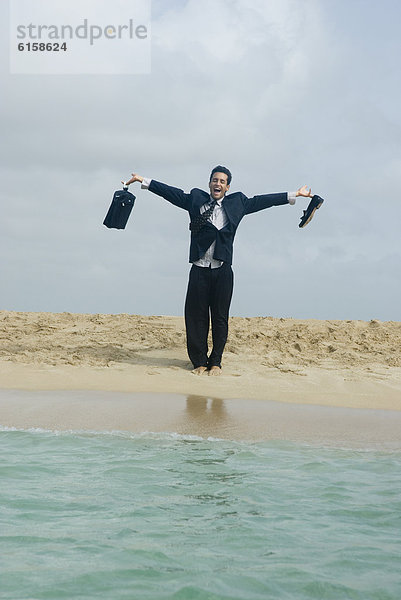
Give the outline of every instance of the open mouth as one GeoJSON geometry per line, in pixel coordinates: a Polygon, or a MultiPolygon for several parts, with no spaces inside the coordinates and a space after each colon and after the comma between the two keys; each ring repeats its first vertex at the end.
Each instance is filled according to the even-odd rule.
{"type": "Polygon", "coordinates": [[[214,189],[213,187],[213,192],[215,193],[219,193],[221,192],[221,188],[215,187],[214,189]]]}

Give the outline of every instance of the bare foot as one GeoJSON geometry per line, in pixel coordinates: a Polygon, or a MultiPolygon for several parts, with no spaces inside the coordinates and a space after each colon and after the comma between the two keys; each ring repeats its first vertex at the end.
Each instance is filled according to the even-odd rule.
{"type": "Polygon", "coordinates": [[[212,366],[209,371],[208,374],[210,376],[219,376],[221,373],[221,368],[217,366],[212,366]]]}
{"type": "Polygon", "coordinates": [[[192,373],[197,375],[201,375],[208,369],[204,366],[200,366],[192,370],[192,373]]]}

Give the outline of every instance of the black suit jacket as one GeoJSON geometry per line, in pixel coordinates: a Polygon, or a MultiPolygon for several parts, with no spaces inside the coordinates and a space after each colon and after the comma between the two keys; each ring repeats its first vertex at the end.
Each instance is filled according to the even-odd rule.
{"type": "MultiPolygon", "coordinates": [[[[225,196],[222,202],[228,221],[226,226],[219,230],[209,221],[197,234],[191,233],[191,238],[189,262],[193,263],[203,256],[212,243],[216,241],[214,258],[232,265],[233,243],[238,225],[244,216],[273,206],[288,204],[288,193],[279,193],[260,195],[248,198],[242,192],[236,192],[225,196]]],[[[206,202],[210,202],[210,194],[197,188],[192,189],[189,193],[185,193],[180,189],[161,183],[152,179],[149,187],[150,191],[164,198],[176,206],[188,211],[191,219],[200,214],[200,209],[206,202]]]]}

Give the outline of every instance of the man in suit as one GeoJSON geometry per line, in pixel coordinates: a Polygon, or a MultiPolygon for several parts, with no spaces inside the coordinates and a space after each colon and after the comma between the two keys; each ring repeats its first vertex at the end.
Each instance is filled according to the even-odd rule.
{"type": "Polygon", "coordinates": [[[131,180],[122,183],[128,185],[135,182],[140,182],[142,187],[164,198],[176,206],[188,211],[190,218],[191,240],[189,261],[192,265],[190,273],[185,305],[185,318],[188,354],[194,368],[193,372],[200,375],[206,372],[210,375],[220,375],[222,356],[227,339],[229,311],[233,288],[232,258],[234,237],[238,226],[244,216],[270,207],[294,203],[297,196],[312,197],[311,190],[304,186],[292,193],[279,193],[260,195],[249,198],[239,191],[228,195],[232,177],[230,171],[225,167],[218,165],[212,170],[209,181],[209,193],[194,187],[188,194],[179,189],[133,173],[131,180]],[[209,355],[207,342],[210,323],[211,318],[213,347],[209,355]]]}

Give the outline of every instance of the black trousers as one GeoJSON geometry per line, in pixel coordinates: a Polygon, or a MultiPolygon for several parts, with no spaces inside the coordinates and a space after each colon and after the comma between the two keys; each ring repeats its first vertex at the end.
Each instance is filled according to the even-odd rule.
{"type": "Polygon", "coordinates": [[[189,357],[195,368],[202,366],[208,367],[217,366],[221,367],[221,361],[228,334],[228,324],[229,310],[233,289],[233,272],[230,264],[224,263],[221,267],[214,269],[193,265],[190,271],[185,306],[185,319],[187,339],[187,348],[189,357]],[[211,317],[213,347],[209,357],[208,355],[208,338],[210,319],[211,317]]]}

